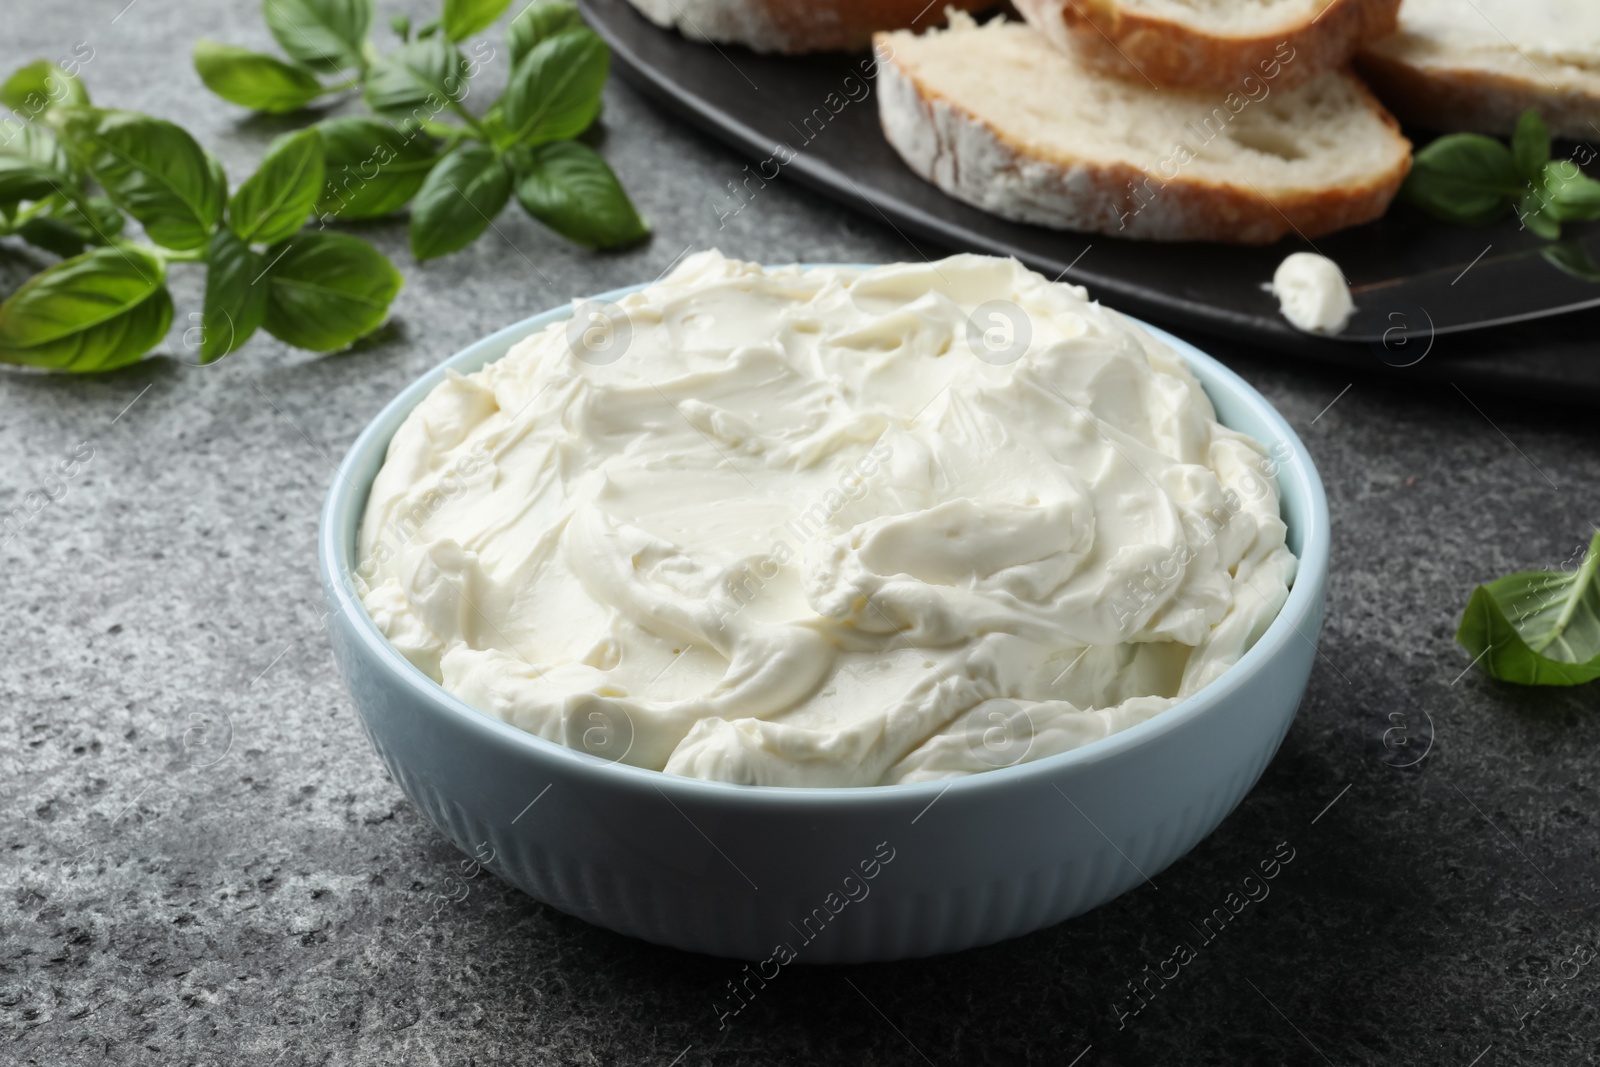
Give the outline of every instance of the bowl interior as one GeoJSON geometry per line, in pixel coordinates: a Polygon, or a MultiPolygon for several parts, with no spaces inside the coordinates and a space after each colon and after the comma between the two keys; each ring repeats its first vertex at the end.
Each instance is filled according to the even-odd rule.
{"type": "MultiPolygon", "coordinates": [[[[530,748],[543,756],[592,766],[596,773],[634,778],[637,786],[673,791],[732,790],[752,800],[764,795],[821,804],[856,803],[873,798],[906,800],[908,795],[998,785],[1001,781],[1056,773],[1069,766],[1102,759],[1168,730],[1230,696],[1246,673],[1258,670],[1288,641],[1312,640],[1298,627],[1319,607],[1327,570],[1331,526],[1322,484],[1302,441],[1281,414],[1242,378],[1192,345],[1163,330],[1128,317],[1179,352],[1202,385],[1223,424],[1248,434],[1276,452],[1281,512],[1287,526],[1287,544],[1300,560],[1296,578],[1283,609],[1240,661],[1202,691],[1149,720],[1074,750],[950,781],[824,789],[784,786],[747,786],[680,777],[603,760],[535,736],[474,709],[424,674],[392,647],[362,606],[353,584],[358,529],[369,491],[393,436],[408,415],[449,371],[467,374],[506,354],[515,343],[572,314],[568,305],[530,317],[470,345],[419,378],[390,402],[356,439],[336,473],[324,508],[318,538],[320,571],[333,613],[349,621],[364,646],[415,688],[423,690],[445,713],[468,717],[470,728],[494,732],[506,743],[530,748]]],[[[612,301],[646,286],[635,285],[596,295],[594,301],[612,301]]]]}

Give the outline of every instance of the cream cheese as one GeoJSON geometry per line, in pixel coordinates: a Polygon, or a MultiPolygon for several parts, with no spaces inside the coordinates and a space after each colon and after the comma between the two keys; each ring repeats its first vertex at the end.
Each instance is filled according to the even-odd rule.
{"type": "Polygon", "coordinates": [[[1354,308],[1349,288],[1338,266],[1334,261],[1316,253],[1296,252],[1285,258],[1275,272],[1271,289],[1279,299],[1281,313],[1297,328],[1303,331],[1333,334],[1341,332],[1347,324],[1354,308]]]}
{"type": "Polygon", "coordinates": [[[1071,749],[1150,718],[1217,678],[1251,646],[1279,611],[1296,568],[1279,514],[1274,459],[1262,445],[1219,424],[1199,384],[1169,347],[1070,285],[1050,283],[1011,260],[965,255],[930,263],[872,268],[764,269],[707,252],[689,258],[662,282],[535,335],[473,375],[450,374],[397,431],[368,500],[359,544],[364,604],[379,627],[415,665],[482,712],[554,741],[673,774],[742,783],[811,786],[868,785],[954,777],[1071,749]]]}
{"type": "Polygon", "coordinates": [[[1466,63],[1480,64],[1558,91],[1590,82],[1600,70],[1600,6],[1589,0],[1472,0],[1406,0],[1401,8],[1397,34],[1377,47],[1378,52],[1392,52],[1386,45],[1405,48],[1414,61],[1422,65],[1460,69],[1466,63]]]}

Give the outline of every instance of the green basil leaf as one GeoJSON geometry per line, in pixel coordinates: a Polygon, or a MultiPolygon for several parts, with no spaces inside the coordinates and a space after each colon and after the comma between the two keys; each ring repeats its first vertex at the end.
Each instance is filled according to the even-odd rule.
{"type": "Polygon", "coordinates": [[[1580,685],[1600,677],[1600,534],[1595,533],[1582,565],[1574,571],[1537,571],[1514,574],[1475,588],[1455,637],[1490,676],[1503,681],[1527,685],[1580,685]]]}
{"type": "Polygon", "coordinates": [[[488,141],[503,150],[511,145],[512,141],[505,126],[502,106],[497,102],[486,111],[479,121],[480,128],[488,141]]]}
{"type": "Polygon", "coordinates": [[[91,197],[84,201],[88,215],[75,203],[59,195],[49,197],[45,212],[28,220],[16,229],[16,234],[31,244],[64,258],[79,255],[87,246],[108,245],[124,228],[124,216],[108,198],[91,197]]]}
{"type": "Polygon", "coordinates": [[[68,146],[117,205],[142,223],[150,239],[165,247],[182,250],[204,247],[221,215],[227,186],[220,164],[200,147],[187,132],[169,122],[130,112],[73,109],[61,126],[68,146]]]}
{"type": "Polygon", "coordinates": [[[1600,264],[1596,263],[1583,244],[1577,241],[1568,241],[1547,246],[1541,249],[1541,255],[1546,261],[1566,273],[1581,280],[1600,283],[1600,264]]]}
{"type": "Polygon", "coordinates": [[[35,216],[16,228],[15,233],[30,244],[65,259],[81,254],[89,243],[78,230],[59,220],[45,216],[35,216]]]}
{"type": "Polygon", "coordinates": [[[36,118],[53,106],[85,106],[89,104],[88,94],[80,80],[51,61],[41,59],[20,68],[11,74],[0,87],[0,103],[27,118],[36,118]]]}
{"type": "Polygon", "coordinates": [[[433,19],[423,23],[418,29],[416,35],[419,40],[429,39],[439,32],[440,26],[440,19],[433,19]]]}
{"type": "Polygon", "coordinates": [[[509,167],[490,147],[470,144],[449,152],[430,172],[418,193],[412,209],[409,230],[411,248],[416,259],[422,261],[458,250],[475,240],[503,208],[511,193],[513,177],[509,167]]]}
{"type": "Polygon", "coordinates": [[[115,203],[106,196],[91,196],[82,202],[88,214],[77,204],[63,202],[58,209],[52,209],[52,216],[81,229],[89,243],[110,244],[113,239],[121,234],[125,226],[125,217],[115,203]]]}
{"type": "Polygon", "coordinates": [[[1600,218],[1600,183],[1582,174],[1576,163],[1570,160],[1548,162],[1542,169],[1542,182],[1547,191],[1550,207],[1559,221],[1589,221],[1600,218]]]}
{"type": "Polygon", "coordinates": [[[212,363],[242,346],[262,324],[266,313],[269,283],[266,277],[266,261],[235,234],[227,230],[219,230],[212,238],[207,251],[207,271],[199,346],[202,364],[212,363]]]}
{"type": "Polygon", "coordinates": [[[377,62],[369,75],[364,96],[372,108],[382,114],[419,119],[430,118],[446,107],[459,104],[468,94],[468,68],[465,60],[453,45],[441,38],[417,41],[404,46],[377,62]]]}
{"type": "Polygon", "coordinates": [[[12,205],[25,200],[38,200],[50,195],[64,184],[62,177],[46,168],[41,168],[26,161],[0,155],[0,204],[12,205]]]}
{"type": "Polygon", "coordinates": [[[98,249],[53,266],[31,278],[0,306],[0,344],[10,348],[28,348],[57,341],[80,329],[112,319],[146,299],[160,287],[165,277],[163,261],[153,252],[133,246],[98,249]]]}
{"type": "Polygon", "coordinates": [[[1516,213],[1519,220],[1530,232],[1547,239],[1557,239],[1560,234],[1560,221],[1549,200],[1549,194],[1542,182],[1534,182],[1534,187],[1524,194],[1517,204],[1516,213]]]}
{"type": "Polygon", "coordinates": [[[514,17],[507,30],[507,41],[511,55],[513,69],[529,51],[542,42],[563,33],[585,27],[576,5],[566,0],[537,0],[528,5],[514,17]]]}
{"type": "MultiPolygon", "coordinates": [[[[174,310],[172,298],[163,285],[144,301],[116,318],[82,330],[69,337],[17,353],[17,362],[72,373],[95,373],[109,371],[136,362],[163,340],[171,326],[174,310]]],[[[0,358],[6,358],[6,350],[0,345],[0,358]]]]}
{"type": "Polygon", "coordinates": [[[404,280],[390,262],[369,243],[348,235],[323,231],[306,231],[267,251],[269,286],[264,324],[270,334],[295,347],[324,352],[344,348],[380,325],[404,280]]]}
{"type": "Polygon", "coordinates": [[[263,13],[269,29],[279,44],[293,59],[315,70],[330,72],[363,66],[363,47],[374,13],[372,0],[263,0],[263,13]]]}
{"type": "Polygon", "coordinates": [[[600,108],[600,95],[609,69],[609,50],[596,34],[587,29],[577,29],[556,35],[538,44],[516,65],[502,100],[505,123],[513,140],[528,145],[576,137],[592,123],[600,108]]]}
{"type": "Polygon", "coordinates": [[[608,248],[634,242],[650,231],[604,159],[595,151],[576,141],[561,141],[543,145],[518,155],[517,161],[518,181],[516,195],[528,213],[573,242],[592,248],[608,248]]]}
{"type": "Polygon", "coordinates": [[[437,159],[434,142],[413,129],[409,134],[371,117],[346,117],[327,120],[317,126],[323,139],[326,181],[316,206],[319,214],[343,221],[367,219],[389,215],[411,201],[437,159]]]}
{"type": "Polygon", "coordinates": [[[482,31],[494,22],[509,6],[510,0],[444,0],[441,25],[445,35],[450,41],[459,41],[482,31]]]}
{"type": "Polygon", "coordinates": [[[163,284],[164,268],[158,256],[135,247],[99,248],[57,264],[34,276],[0,306],[0,361],[74,372],[106,371],[136,361],[165,336],[172,319],[172,302],[163,284]]]}
{"type": "Polygon", "coordinates": [[[1484,225],[1504,215],[1526,192],[1526,182],[1518,171],[1510,149],[1495,139],[1476,134],[1452,134],[1438,139],[1416,153],[1411,171],[1402,187],[1406,198],[1433,216],[1444,221],[1469,225],[1484,225]]]}
{"type": "Polygon", "coordinates": [[[82,234],[87,244],[110,245],[122,232],[125,226],[125,217],[115,203],[105,196],[97,195],[71,202],[62,197],[49,208],[48,215],[71,226],[82,234]]]}
{"type": "Polygon", "coordinates": [[[201,39],[195,46],[193,56],[194,66],[202,81],[212,92],[226,100],[255,111],[277,114],[290,112],[300,109],[331,90],[323,86],[311,72],[272,56],[201,39]]]}
{"type": "Polygon", "coordinates": [[[0,143],[0,204],[11,204],[23,200],[39,200],[77,185],[70,174],[70,163],[53,135],[44,127],[26,123],[17,127],[7,139],[0,143]]]}
{"type": "Polygon", "coordinates": [[[391,16],[389,25],[391,29],[400,39],[404,43],[408,41],[411,35],[412,25],[410,18],[402,13],[391,16]]]}
{"type": "Polygon", "coordinates": [[[255,173],[241,185],[228,205],[229,228],[246,242],[273,243],[286,239],[301,228],[311,212],[324,186],[323,148],[320,133],[314,128],[281,137],[275,141],[255,173]]]}
{"type": "Polygon", "coordinates": [[[1511,149],[1517,170],[1525,180],[1535,181],[1539,179],[1551,157],[1551,138],[1546,123],[1534,110],[1529,109],[1520,116],[1512,138],[1511,149]]]}

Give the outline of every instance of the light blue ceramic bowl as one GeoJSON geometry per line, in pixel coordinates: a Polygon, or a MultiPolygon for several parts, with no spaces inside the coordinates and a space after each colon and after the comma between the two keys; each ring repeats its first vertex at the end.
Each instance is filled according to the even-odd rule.
{"type": "Polygon", "coordinates": [[[1224,422],[1288,453],[1279,475],[1290,546],[1300,558],[1298,577],[1281,613],[1254,648],[1216,683],[1154,719],[1076,750],[944,783],[837,789],[747,787],[682,778],[605,761],[546,741],[478,712],[422,674],[389,645],[353,593],[356,535],[367,495],[394,431],[449,369],[468,373],[503,355],[516,341],[570,314],[565,307],[526,319],[463,350],[407,388],[359,436],[337,472],[322,515],[318,551],[336,657],[374,750],[411,801],[456,845],[538,900],[597,925],[663,945],[756,962],[762,975],[786,964],[890,960],[949,952],[1015,937],[1082,913],[1157,875],[1210,833],[1254,785],[1287,731],[1307,684],[1323,615],[1331,527],[1321,481],[1296,433],[1261,395],[1221,364],[1174,336],[1152,329],[1186,358],[1224,422]]]}

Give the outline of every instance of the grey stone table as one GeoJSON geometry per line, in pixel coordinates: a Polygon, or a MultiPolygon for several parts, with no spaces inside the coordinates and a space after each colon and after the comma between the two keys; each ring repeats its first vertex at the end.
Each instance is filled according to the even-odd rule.
{"type": "MultiPolygon", "coordinates": [[[[187,366],[175,331],[167,356],[94,380],[0,374],[0,512],[44,487],[55,497],[1,549],[0,1063],[77,1064],[813,1064],[1572,1064],[1600,1059],[1599,691],[1525,692],[1486,680],[1451,638],[1471,585],[1516,568],[1562,563],[1600,519],[1600,458],[1592,413],[1522,407],[1440,386],[1409,389],[1215,349],[1276,403],[1304,437],[1326,479],[1336,527],[1329,620],[1308,696],[1280,752],[1255,790],[1215,834],[1155,881],[1081,918],[1013,942],[920,963],[791,971],[722,1030],[714,1013],[730,964],[635,943],[544,908],[485,874],[463,879],[459,854],[416,815],[370,753],[331,661],[313,563],[316,516],[336,458],[400,386],[475,337],[571,297],[653,277],[691,246],[765,260],[891,260],[914,255],[894,232],[778,182],[719,230],[713,207],[743,164],[614,83],[606,93],[606,151],[657,229],[648,246],[609,257],[577,252],[514,211],[467,252],[419,266],[409,261],[399,223],[365,231],[402,265],[408,280],[379,343],[320,359],[262,338],[213,368],[187,366]],[[1282,842],[1296,857],[1274,884],[1140,1009],[1128,990],[1282,842]],[[1406,769],[1382,737],[1399,729],[1427,758],[1406,769]],[[184,734],[208,722],[212,756],[185,758],[184,734]],[[76,475],[56,483],[59,462],[77,454],[76,475]]],[[[199,36],[270,48],[254,2],[7,0],[0,15],[0,66],[93,48],[84,76],[96,98],[184,121],[240,177],[284,123],[250,119],[202,91],[186,56],[199,36]]],[[[176,287],[180,318],[199,306],[192,277],[176,287]]]]}

